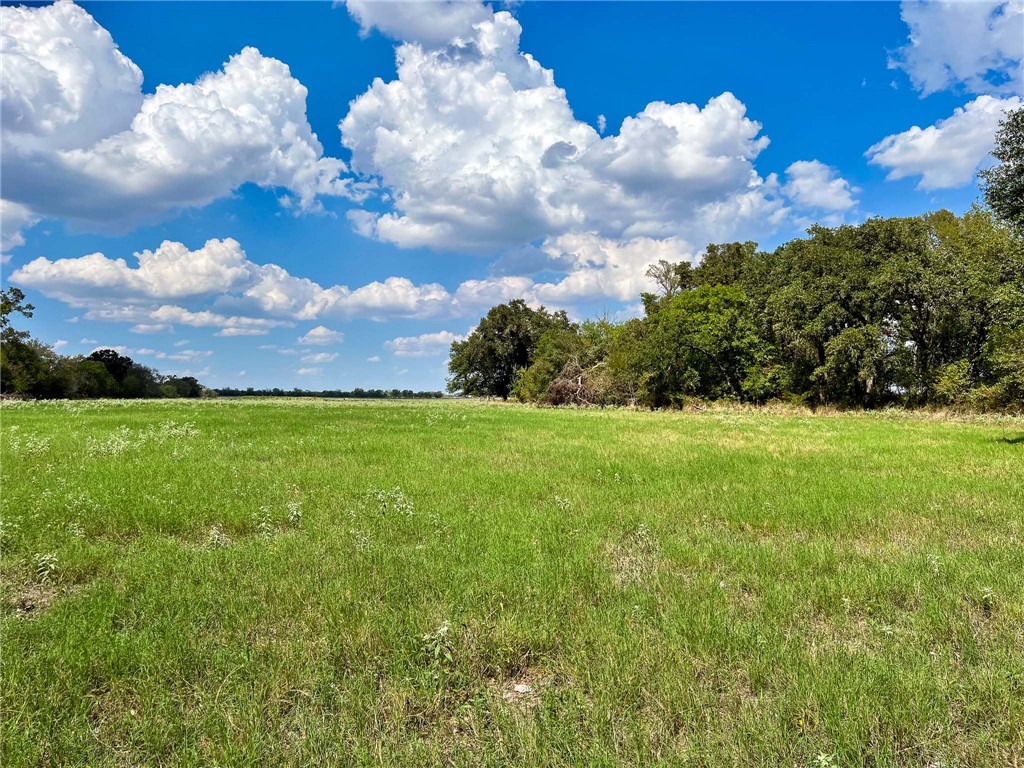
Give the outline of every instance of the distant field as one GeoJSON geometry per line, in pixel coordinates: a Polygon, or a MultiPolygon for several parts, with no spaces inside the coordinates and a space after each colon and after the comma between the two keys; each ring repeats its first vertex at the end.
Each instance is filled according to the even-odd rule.
{"type": "Polygon", "coordinates": [[[384,765],[1002,766],[1024,760],[1024,419],[944,420],[917,415],[818,415],[723,409],[701,413],[547,410],[469,402],[260,401],[4,404],[2,410],[2,765],[384,765]]]}

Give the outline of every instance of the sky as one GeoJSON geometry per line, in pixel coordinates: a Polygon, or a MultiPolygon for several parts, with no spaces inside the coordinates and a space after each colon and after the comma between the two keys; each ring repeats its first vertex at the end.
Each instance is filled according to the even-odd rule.
{"type": "Polygon", "coordinates": [[[961,213],[979,200],[976,172],[988,165],[997,121],[1024,98],[1024,2],[524,2],[507,5],[475,2],[60,2],[3,6],[0,177],[3,286],[20,286],[37,309],[33,318],[15,323],[64,355],[112,347],[165,374],[194,375],[213,387],[442,389],[449,345],[469,333],[490,306],[513,298],[566,311],[575,318],[636,316],[648,265],[661,259],[698,262],[707,243],[749,239],[771,249],[819,223],[829,226],[945,208],[961,213]]]}

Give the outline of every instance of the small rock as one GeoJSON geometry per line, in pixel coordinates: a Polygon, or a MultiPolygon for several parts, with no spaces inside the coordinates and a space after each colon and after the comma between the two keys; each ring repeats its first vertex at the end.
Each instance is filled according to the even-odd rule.
{"type": "Polygon", "coordinates": [[[518,694],[525,694],[530,693],[534,690],[530,685],[522,683],[514,685],[514,692],[518,694]]]}

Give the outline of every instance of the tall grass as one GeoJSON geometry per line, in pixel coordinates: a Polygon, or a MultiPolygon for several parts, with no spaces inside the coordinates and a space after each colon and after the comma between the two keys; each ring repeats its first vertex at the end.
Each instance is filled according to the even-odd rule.
{"type": "Polygon", "coordinates": [[[4,404],[2,412],[2,761],[4,765],[392,765],[997,766],[1024,759],[1024,423],[1010,417],[972,420],[716,408],[702,413],[542,410],[491,403],[264,401],[4,404]]]}

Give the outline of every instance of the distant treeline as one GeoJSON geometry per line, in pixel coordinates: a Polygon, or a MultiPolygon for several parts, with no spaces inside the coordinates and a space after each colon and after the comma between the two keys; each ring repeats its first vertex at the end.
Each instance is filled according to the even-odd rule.
{"type": "Polygon", "coordinates": [[[804,404],[870,408],[888,405],[1023,409],[1024,405],[1024,234],[977,206],[960,218],[947,210],[909,218],[873,218],[857,226],[811,227],[807,235],[768,252],[751,242],[709,245],[699,266],[661,261],[647,272],[659,290],[641,295],[643,316],[620,323],[599,320],[573,324],[564,313],[535,310],[518,300],[492,308],[469,338],[451,345],[449,390],[549,404],[677,406],[689,399],[727,399],[759,403],[779,398],[804,404]]]}
{"type": "Polygon", "coordinates": [[[11,327],[10,316],[16,312],[30,318],[35,308],[26,302],[22,290],[13,287],[0,293],[0,391],[3,395],[45,399],[138,398],[198,398],[209,393],[194,377],[164,376],[152,368],[142,365],[112,349],[99,349],[87,356],[61,356],[50,347],[11,327]]]}
{"type": "Polygon", "coordinates": [[[440,391],[427,391],[368,389],[356,388],[350,391],[344,390],[306,390],[297,388],[288,390],[278,388],[260,389],[250,387],[243,390],[234,388],[221,388],[216,391],[218,395],[225,397],[300,397],[354,399],[439,399],[446,395],[440,391]]]}

